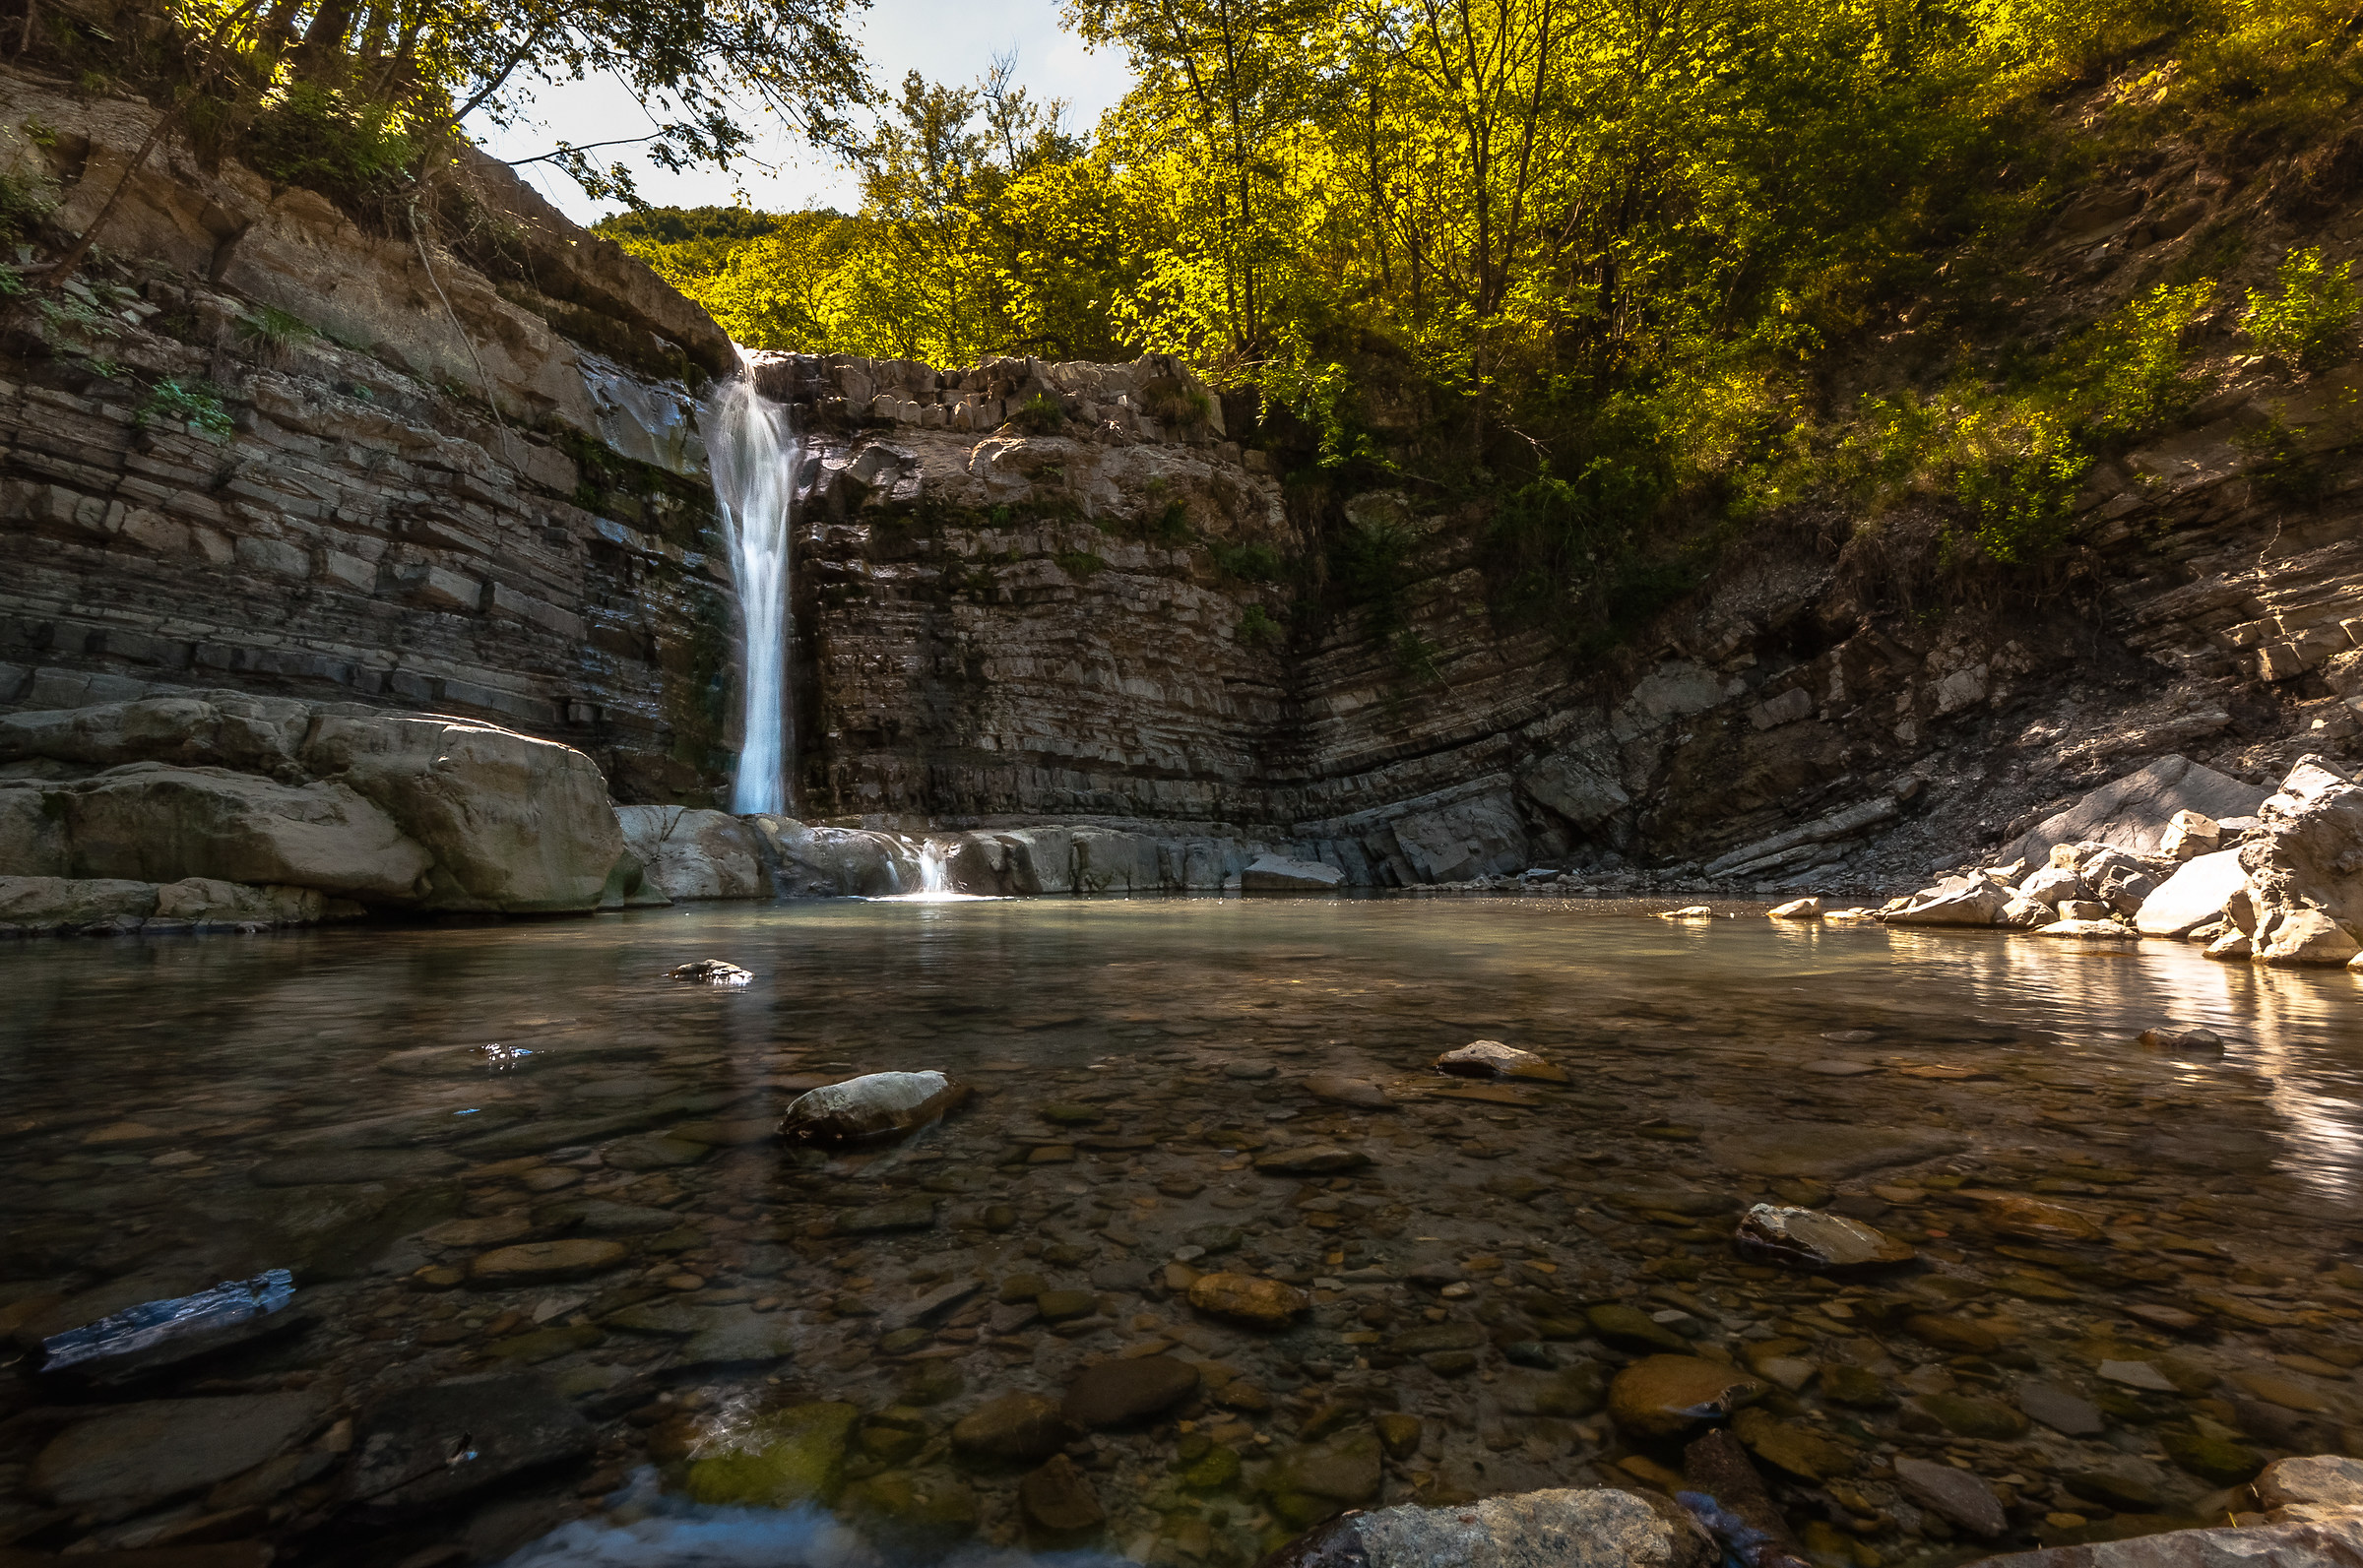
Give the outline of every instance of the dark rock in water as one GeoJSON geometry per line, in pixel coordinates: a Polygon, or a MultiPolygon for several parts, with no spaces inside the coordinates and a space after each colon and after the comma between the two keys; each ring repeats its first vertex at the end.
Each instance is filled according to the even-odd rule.
{"type": "Polygon", "coordinates": [[[2266,1465],[2263,1456],[2243,1444],[2195,1432],[2166,1431],[2160,1434],[2160,1445],[2178,1467],[2217,1487],[2236,1486],[2253,1479],[2266,1465]]]}
{"type": "Polygon", "coordinates": [[[858,1144],[890,1139],[913,1131],[947,1114],[967,1098],[969,1091],[936,1070],[869,1074],[807,1092],[791,1104],[780,1126],[780,1135],[792,1141],[824,1144],[858,1144]]]}
{"type": "Polygon", "coordinates": [[[2234,1562],[2241,1568],[2348,1568],[2363,1563],[2363,1518],[2348,1518],[2231,1528],[2173,1531],[2131,1539],[2014,1553],[1983,1559],[1978,1568],[2209,1568],[2234,1562]]]}
{"type": "Polygon", "coordinates": [[[1892,1461],[1896,1482],[1918,1503],[1972,1534],[1989,1538],[2003,1534],[2008,1527],[2007,1515],[1991,1488],[1974,1474],[1951,1466],[1901,1455],[1892,1461]]]}
{"type": "Polygon", "coordinates": [[[840,1486],[853,1430],[861,1415],[856,1406],[838,1402],[815,1402],[763,1412],[742,1424],[734,1425],[690,1466],[685,1490],[698,1502],[714,1505],[785,1509],[802,1503],[831,1501],[840,1486]]]}
{"type": "Polygon", "coordinates": [[[2100,1411],[2086,1400],[2055,1386],[2030,1379],[2021,1382],[2015,1392],[2019,1408],[2026,1415],[2067,1436],[2076,1437],[2099,1435],[2106,1427],[2100,1411]]]}
{"type": "Polygon", "coordinates": [[[1956,1394],[1933,1394],[1920,1400],[1921,1408],[1950,1431],[1964,1437],[1995,1441],[2014,1439],[2024,1434],[2028,1426],[2027,1418],[2016,1411],[1996,1401],[1978,1399],[1956,1394]]]}
{"type": "Polygon", "coordinates": [[[1887,1407],[1897,1403],[1897,1397],[1883,1378],[1861,1367],[1842,1362],[1829,1362],[1822,1365],[1820,1372],[1820,1383],[1822,1396],[1835,1403],[1855,1408],[1872,1409],[1887,1407]]]}
{"type": "Polygon", "coordinates": [[[1159,1354],[1107,1361],[1086,1370],[1068,1387],[1061,1408],[1065,1419],[1077,1427],[1092,1430],[1129,1425],[1155,1416],[1197,1389],[1201,1377],[1196,1368],[1174,1356],[1159,1354]]]}
{"type": "Polygon", "coordinates": [[[1437,1351],[1482,1348],[1488,1342],[1488,1335],[1481,1325],[1468,1322],[1445,1322],[1412,1328],[1394,1337],[1387,1346],[1391,1353],[1407,1356],[1418,1356],[1437,1351]]]}
{"type": "Polygon", "coordinates": [[[1821,1272],[1896,1266],[1916,1258],[1915,1249],[1891,1238],[1870,1225],[1837,1214],[1808,1209],[1756,1204],[1742,1218],[1735,1238],[1738,1251],[1747,1258],[1821,1272]]]}
{"type": "Polygon", "coordinates": [[[1369,1156],[1359,1151],[1329,1146],[1314,1146],[1275,1151],[1256,1157],[1253,1167],[1260,1172],[1275,1174],[1330,1174],[1364,1167],[1372,1162],[1369,1156]]]}
{"type": "Polygon", "coordinates": [[[258,1186],[277,1187],[405,1182],[435,1177],[460,1169],[464,1161],[448,1155],[422,1150],[373,1150],[358,1149],[335,1153],[271,1160],[252,1167],[248,1177],[258,1186]]]}
{"type": "Polygon", "coordinates": [[[134,1510],[211,1487],[259,1465],[300,1440],[323,1419],[327,1407],[322,1397],[306,1391],[150,1402],[115,1407],[66,1429],[41,1450],[29,1474],[30,1490],[57,1506],[73,1508],[100,1505],[134,1510]]]}
{"type": "Polygon", "coordinates": [[[1309,1296],[1283,1282],[1247,1275],[1222,1273],[1202,1276],[1188,1286],[1188,1299],[1192,1307],[1216,1316],[1260,1327],[1282,1328],[1312,1304],[1309,1296]]]}
{"type": "Polygon", "coordinates": [[[1341,1073],[1324,1071],[1310,1074],[1302,1081],[1302,1087],[1314,1098],[1335,1103],[1373,1109],[1389,1107],[1393,1102],[1381,1085],[1341,1073]]]}
{"type": "Polygon", "coordinates": [[[1087,1474],[1063,1454],[1055,1454],[1039,1469],[1025,1476],[1019,1485],[1019,1499],[1029,1523],[1056,1539],[1076,1537],[1100,1529],[1107,1517],[1087,1474]]]}
{"type": "Polygon", "coordinates": [[[681,965],[669,972],[669,977],[676,981],[727,986],[744,986],[754,977],[751,972],[728,962],[716,959],[707,959],[681,965]]]}
{"type": "Polygon", "coordinates": [[[1842,1178],[1892,1165],[1914,1163],[1963,1150],[1966,1142],[1954,1136],[1882,1127],[1866,1123],[1817,1122],[1776,1122],[1734,1131],[1710,1133],[1703,1142],[1707,1153],[1722,1166],[1758,1175],[1842,1178]]]}
{"type": "Polygon", "coordinates": [[[108,1378],[123,1375],[135,1366],[149,1372],[274,1335],[290,1325],[264,1321],[285,1308],[295,1291],[289,1271],[277,1268],[246,1281],[225,1282],[196,1294],[143,1303],[43,1340],[45,1358],[39,1369],[44,1375],[80,1367],[82,1375],[108,1378]]]}
{"type": "Polygon", "coordinates": [[[1434,1508],[1406,1505],[1348,1515],[1319,1527],[1263,1560],[1262,1568],[1704,1568],[1720,1555],[1704,1533],[1688,1517],[1668,1517],[1631,1492],[1613,1489],[1562,1489],[1490,1497],[1467,1505],[1434,1508]]]}
{"type": "Polygon", "coordinates": [[[946,1284],[914,1300],[882,1312],[878,1321],[881,1329],[890,1332],[909,1328],[937,1318],[982,1288],[983,1282],[974,1279],[946,1284]]]}
{"type": "Polygon", "coordinates": [[[396,1391],[366,1411],[358,1422],[349,1497],[364,1515],[385,1519],[432,1511],[532,1471],[561,1465],[588,1455],[596,1445],[596,1431],[585,1417],[538,1376],[513,1374],[456,1380],[396,1391]]]}
{"type": "Polygon", "coordinates": [[[1776,1568],[1780,1556],[1799,1557],[1799,1546],[1776,1503],[1771,1498],[1740,1439],[1727,1429],[1718,1429],[1692,1440],[1685,1447],[1683,1473],[1689,1490],[1678,1498],[1731,1559],[1750,1564],[1755,1568],[1776,1568]]]}
{"type": "Polygon", "coordinates": [[[932,1199],[913,1198],[842,1212],[835,1220],[837,1233],[852,1235],[929,1229],[935,1224],[935,1205],[932,1199]]]}
{"type": "Polygon", "coordinates": [[[991,1464],[1037,1464],[1057,1451],[1076,1435],[1057,1405],[1039,1395],[1013,1392],[990,1401],[955,1424],[950,1435],[954,1450],[973,1462],[991,1464]]]}
{"type": "Polygon", "coordinates": [[[2179,1032],[2170,1027],[2152,1029],[2142,1032],[2137,1038],[2136,1043],[2147,1049],[2205,1054],[2221,1054],[2224,1049],[2224,1040],[2213,1032],[2203,1028],[2179,1032]]]}
{"type": "Polygon", "coordinates": [[[1277,1461],[1264,1485],[1275,1512],[1299,1526],[1310,1525],[1342,1508],[1367,1504],[1377,1496],[1382,1478],[1383,1448],[1375,1432],[1367,1429],[1295,1449],[1277,1461]]]}
{"type": "Polygon", "coordinates": [[[1690,1349],[1689,1342],[1639,1309],[1625,1304],[1608,1303],[1587,1308],[1586,1317],[1594,1332],[1606,1342],[1627,1349],[1659,1349],[1683,1355],[1690,1349]]]}

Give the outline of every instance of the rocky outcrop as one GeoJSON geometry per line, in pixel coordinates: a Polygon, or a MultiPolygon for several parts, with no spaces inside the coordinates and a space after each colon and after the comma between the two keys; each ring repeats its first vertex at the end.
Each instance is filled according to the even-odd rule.
{"type": "Polygon", "coordinates": [[[0,716],[0,879],[6,879],[5,920],[18,928],[84,928],[103,919],[208,923],[293,923],[361,909],[537,913],[586,910],[598,906],[624,845],[598,770],[579,751],[477,722],[212,692],[67,711],[0,716]]]}
{"type": "Polygon", "coordinates": [[[761,860],[761,842],[748,823],[722,811],[671,806],[621,806],[615,811],[626,852],[639,863],[644,884],[672,901],[767,898],[773,892],[761,860]]]}

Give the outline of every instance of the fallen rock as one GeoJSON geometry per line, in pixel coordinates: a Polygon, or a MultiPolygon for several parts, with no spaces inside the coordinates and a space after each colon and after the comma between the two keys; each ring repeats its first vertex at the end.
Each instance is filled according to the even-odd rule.
{"type": "Polygon", "coordinates": [[[1975,1568],[2363,1568],[2363,1516],[2349,1514],[2336,1518],[2234,1528],[2175,1531],[2113,1541],[2006,1554],[1982,1559],[1975,1568]]]}
{"type": "Polygon", "coordinates": [[[683,964],[668,972],[668,976],[676,982],[709,984],[725,986],[744,986],[754,977],[751,972],[729,962],[717,959],[706,959],[683,964]]]}
{"type": "Polygon", "coordinates": [[[1449,1075],[1478,1078],[1511,1078],[1565,1084],[1570,1078],[1565,1071],[1538,1055],[1492,1040],[1478,1040],[1436,1057],[1434,1064],[1437,1069],[1449,1075]]]}
{"type": "Polygon", "coordinates": [[[1261,1328],[1283,1328],[1312,1304],[1307,1293],[1277,1280],[1232,1273],[1204,1274],[1188,1286],[1188,1300],[1193,1307],[1212,1315],[1261,1328]]]}
{"type": "Polygon", "coordinates": [[[2055,907],[2064,901],[2082,901],[2090,899],[2091,894],[2073,867],[2047,864],[2023,879],[2016,887],[2016,894],[2021,899],[2055,907]]]}
{"type": "Polygon", "coordinates": [[[1734,1239],[1741,1256],[1820,1272],[1845,1271],[1900,1265],[1917,1257],[1915,1249],[1858,1221],[1823,1211],[1756,1204],[1742,1219],[1734,1239]]]}
{"type": "Polygon", "coordinates": [[[2159,854],[2184,863],[2221,849],[2223,828],[2217,820],[2201,812],[2185,809],[2174,814],[2160,843],[2159,854]]]}
{"type": "Polygon", "coordinates": [[[307,1391],[149,1402],[109,1408],[67,1428],[39,1451],[27,1477],[31,1490],[56,1506],[79,1509],[96,1505],[135,1510],[213,1486],[262,1463],[303,1438],[324,1417],[326,1401],[307,1391]]]}
{"type": "Polygon", "coordinates": [[[1262,1568],[1707,1568],[1720,1554],[1701,1529],[1677,1510],[1662,1512],[1629,1491],[1603,1488],[1547,1490],[1485,1498],[1459,1506],[1429,1508],[1409,1504],[1348,1515],[1320,1526],[1264,1560],[1262,1568]]]}
{"type": "Polygon", "coordinates": [[[2237,849],[2255,907],[2255,957],[2268,965],[2343,965],[2363,949],[2354,935],[2363,926],[2363,791],[2340,770],[2315,757],[2296,764],[2276,791],[2257,810],[2264,832],[2237,849]]]}
{"type": "Polygon", "coordinates": [[[1254,858],[1241,871],[1241,887],[1244,892],[1315,893],[1334,892],[1345,882],[1343,870],[1322,863],[1298,860],[1274,853],[1265,853],[1254,858]]]}
{"type": "Polygon", "coordinates": [[[1986,1539],[2001,1536],[2008,1528],[2009,1520],[1999,1499],[1985,1482],[1969,1472],[1905,1455],[1896,1457],[1892,1463],[1896,1482],[1914,1500],[1958,1527],[1986,1539]]]}
{"type": "Polygon", "coordinates": [[[2059,918],[2058,909],[2051,905],[2015,896],[2007,903],[1996,918],[1996,925],[2016,929],[2031,929],[2047,925],[2059,918]]]}
{"type": "Polygon", "coordinates": [[[1111,1360],[1087,1369],[1069,1385],[1060,1408],[1067,1422],[1086,1430],[1120,1427],[1149,1419],[1196,1391],[1201,1377],[1195,1367],[1174,1356],[1159,1354],[1111,1360]]]}
{"type": "Polygon", "coordinates": [[[756,833],[741,819],[720,810],[665,805],[627,805],[614,808],[625,850],[640,863],[643,880],[673,901],[770,898],[771,887],[760,862],[756,833]]]}
{"type": "Polygon", "coordinates": [[[1640,1438],[1671,1438],[1703,1422],[1721,1419],[1764,1393],[1767,1386],[1729,1366],[1699,1357],[1672,1354],[1652,1354],[1620,1371],[1609,1387],[1608,1408],[1619,1426],[1640,1438]]]}
{"type": "Polygon", "coordinates": [[[2201,854],[2185,863],[2139,906],[2135,918],[2136,929],[2147,937],[2179,937],[2207,923],[2225,918],[2233,899],[2247,890],[2248,876],[2237,849],[2201,854]]]}
{"type": "Polygon", "coordinates": [[[2363,952],[2363,946],[2346,926],[2322,909],[2301,907],[2283,911],[2268,909],[2261,915],[2256,936],[2263,945],[2256,948],[2254,959],[2269,966],[2290,967],[2343,966],[2363,952]]]}
{"type": "Polygon", "coordinates": [[[2011,900],[2008,890],[1984,875],[1948,878],[1912,896],[1902,909],[1884,912],[1882,919],[1890,925],[1964,926],[1992,926],[2011,900]]]}
{"type": "Polygon", "coordinates": [[[2165,837],[2178,812],[2190,810],[2217,819],[2255,814],[2267,792],[2176,754],[2157,758],[2135,773],[2092,791],[2069,807],[2042,822],[2001,852],[2001,857],[2042,860],[2052,845],[2095,841],[2142,854],[2162,853],[2165,837]]]}
{"type": "Polygon", "coordinates": [[[1821,915],[1823,907],[1820,898],[1809,896],[1784,903],[1767,911],[1767,917],[1777,919],[1815,919],[1821,915]]]}
{"type": "Polygon", "coordinates": [[[968,1097],[968,1089],[935,1070],[869,1074],[810,1091],[791,1103],[779,1129],[781,1136],[792,1141],[826,1144],[861,1144],[898,1137],[935,1121],[959,1105],[968,1097]]]}
{"type": "Polygon", "coordinates": [[[378,1518],[430,1512],[528,1473],[577,1460],[591,1453],[598,1439],[593,1425],[546,1382],[533,1375],[511,1374],[462,1379],[395,1391],[366,1410],[355,1424],[355,1456],[348,1492],[354,1506],[378,1518]]]}

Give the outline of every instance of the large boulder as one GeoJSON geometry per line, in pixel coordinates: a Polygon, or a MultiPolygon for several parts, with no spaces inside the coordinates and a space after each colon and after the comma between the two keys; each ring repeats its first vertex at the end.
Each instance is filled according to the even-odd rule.
{"type": "Polygon", "coordinates": [[[2193,811],[2213,819],[2254,815],[2268,792],[2178,755],[2159,757],[2137,772],[2094,790],[2043,822],[2000,852],[1999,858],[2041,861],[2052,845],[2095,840],[2144,855],[2159,854],[2178,812],[2193,811]]]}
{"type": "Polygon", "coordinates": [[[1372,1568],[1705,1568],[1722,1554],[1706,1532],[1678,1508],[1657,1508],[1633,1493],[1604,1488],[1548,1490],[1485,1498],[1466,1505],[1431,1508],[1410,1504],[1348,1514],[1315,1529],[1267,1560],[1264,1568],[1325,1568],[1329,1565],[1357,1564],[1372,1568]]]}
{"type": "Polygon", "coordinates": [[[0,875],[0,928],[25,932],[82,928],[111,919],[140,919],[157,912],[159,888],[145,881],[0,875]]]}
{"type": "Polygon", "coordinates": [[[575,749],[473,721],[203,691],[175,697],[0,717],[0,761],[15,776],[0,791],[0,875],[44,875],[169,884],[191,879],[250,887],[287,887],[375,907],[513,912],[587,910],[597,906],[622,851],[622,837],[597,766],[575,749]]]}
{"type": "Polygon", "coordinates": [[[1325,864],[1298,860],[1274,853],[1258,855],[1243,871],[1241,885],[1245,892],[1327,893],[1336,891],[1346,879],[1343,871],[1325,864]]]}
{"type": "Polygon", "coordinates": [[[2144,936],[2178,937],[2227,916],[2232,902],[2247,891],[2247,874],[2237,849],[2209,852],[2189,860],[2142,902],[2136,915],[2136,927],[2144,936]]]}
{"type": "Polygon", "coordinates": [[[763,839],[778,876],[782,896],[878,897],[919,890],[922,877],[916,851],[905,842],[881,832],[810,826],[787,817],[756,815],[741,819],[763,839]]]}
{"type": "Polygon", "coordinates": [[[1883,914],[1885,923],[1895,925],[1992,926],[2012,901],[2010,890],[1982,874],[1948,878],[1914,895],[1905,908],[1883,914]]]}
{"type": "Polygon", "coordinates": [[[760,860],[756,832],[743,820],[723,811],[668,805],[617,806],[615,814],[627,852],[641,863],[643,881],[676,901],[768,898],[772,890],[760,860]]]}
{"type": "Polygon", "coordinates": [[[2272,965],[2343,964],[2363,948],[2355,939],[2363,932],[2363,792],[2344,772],[2318,758],[2302,760],[2257,812],[2265,831],[2236,851],[2256,907],[2255,957],[2272,965]]]}

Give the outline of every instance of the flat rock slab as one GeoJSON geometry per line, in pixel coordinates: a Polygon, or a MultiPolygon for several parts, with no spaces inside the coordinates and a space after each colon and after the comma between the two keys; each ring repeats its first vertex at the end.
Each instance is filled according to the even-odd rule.
{"type": "Polygon", "coordinates": [[[1067,1389],[1061,1409],[1066,1419],[1081,1429],[1096,1430],[1133,1424],[1157,1415],[1197,1389],[1201,1377],[1195,1367],[1176,1357],[1160,1354],[1114,1360],[1086,1369],[1067,1389]]]}
{"type": "Polygon", "coordinates": [[[461,1169],[463,1161],[451,1156],[424,1150],[355,1150],[337,1153],[290,1157],[264,1161],[251,1169],[248,1178],[261,1187],[283,1187],[399,1182],[433,1178],[461,1169]]]}
{"type": "Polygon", "coordinates": [[[1914,1500],[1968,1532],[1990,1539],[2008,1529],[2008,1519],[2000,1501],[1987,1484],[1970,1472],[1903,1455],[1892,1461],[1896,1481],[1914,1500]]]}
{"type": "Polygon", "coordinates": [[[2363,1516],[2329,1521],[2172,1532],[2126,1540],[2008,1554],[1984,1559],[1977,1568],[2363,1568],[2363,1516]]]}
{"type": "Polygon", "coordinates": [[[1348,1516],[1313,1530],[1270,1561],[1273,1568],[1308,1568],[1329,1562],[1359,1562],[1374,1568],[1639,1568],[1706,1558],[1703,1534],[1669,1521],[1632,1492],[1611,1489],[1557,1489],[1487,1498],[1466,1506],[1438,1508],[1404,1505],[1348,1516]]]}
{"type": "Polygon", "coordinates": [[[1302,1079],[1302,1087],[1316,1099],[1366,1108],[1383,1108],[1393,1103],[1384,1088],[1377,1083],[1335,1072],[1318,1072],[1302,1079]]]}
{"type": "Polygon", "coordinates": [[[466,1379],[400,1390],[369,1409],[358,1423],[351,1495],[363,1510],[381,1517],[415,1513],[437,1508],[527,1472],[565,1463],[588,1454],[596,1445],[596,1431],[585,1417],[537,1375],[513,1374],[466,1379]]]}
{"type": "Polygon", "coordinates": [[[1964,1140],[1948,1135],[1849,1123],[1789,1122],[1708,1134],[1703,1142],[1706,1153],[1722,1166],[1752,1174],[1778,1176],[1791,1175],[1843,1178],[1876,1169],[1916,1162],[1958,1152],[1967,1146],[1964,1140]]]}
{"type": "Polygon", "coordinates": [[[470,1279],[480,1286],[520,1285],[591,1275],[623,1263],[628,1250],[619,1242],[587,1238],[525,1243],[482,1254],[471,1262],[470,1279]]]}
{"type": "Polygon", "coordinates": [[[2027,1380],[2020,1383],[2016,1392],[2019,1409],[2029,1417],[2067,1436],[2077,1437],[2099,1435],[2105,1428],[2105,1422],[2099,1410],[2089,1402],[2070,1392],[2039,1381],[2027,1380]]]}
{"type": "Polygon", "coordinates": [[[42,1450],[31,1471],[32,1489],[59,1506],[125,1505],[137,1508],[213,1486],[260,1464],[303,1438],[327,1411],[324,1399],[307,1391],[151,1402],[118,1407],[65,1430],[42,1450]]]}
{"type": "Polygon", "coordinates": [[[794,1326],[776,1315],[741,1309],[735,1313],[721,1315],[722,1321],[685,1341],[674,1365],[685,1368],[704,1366],[776,1362],[792,1355],[797,1346],[794,1326]]]}

